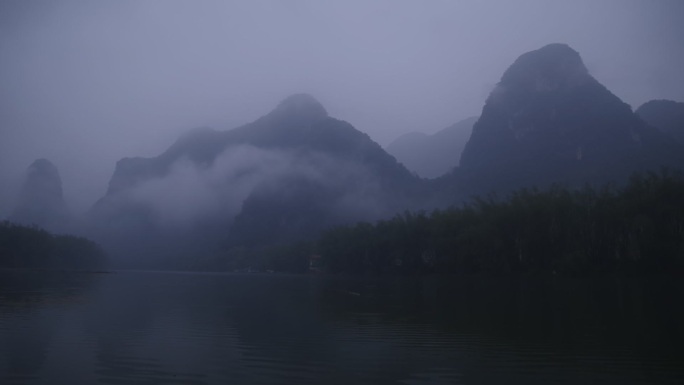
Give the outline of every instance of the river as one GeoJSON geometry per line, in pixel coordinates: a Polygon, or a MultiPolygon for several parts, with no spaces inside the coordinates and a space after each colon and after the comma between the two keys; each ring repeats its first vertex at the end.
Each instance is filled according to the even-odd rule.
{"type": "Polygon", "coordinates": [[[342,277],[313,275],[122,272],[106,274],[17,272],[0,272],[0,384],[468,384],[684,384],[684,284],[676,279],[611,277],[585,279],[556,277],[530,278],[474,277],[342,277]]]}

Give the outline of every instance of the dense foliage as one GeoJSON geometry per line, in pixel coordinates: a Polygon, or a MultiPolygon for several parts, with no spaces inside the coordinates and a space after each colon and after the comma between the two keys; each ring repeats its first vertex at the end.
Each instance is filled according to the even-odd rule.
{"type": "Polygon", "coordinates": [[[389,220],[338,227],[324,233],[316,245],[325,270],[334,273],[496,272],[501,273],[543,271],[565,273],[603,272],[630,269],[657,271],[684,268],[684,176],[665,172],[659,174],[635,175],[624,188],[570,190],[557,186],[543,191],[522,189],[502,200],[495,197],[477,198],[470,205],[430,213],[406,213],[389,220]]]}
{"type": "Polygon", "coordinates": [[[0,268],[65,268],[90,269],[102,267],[105,261],[104,253],[97,244],[84,238],[68,235],[54,235],[40,228],[22,226],[4,220],[0,225],[0,268]]]}

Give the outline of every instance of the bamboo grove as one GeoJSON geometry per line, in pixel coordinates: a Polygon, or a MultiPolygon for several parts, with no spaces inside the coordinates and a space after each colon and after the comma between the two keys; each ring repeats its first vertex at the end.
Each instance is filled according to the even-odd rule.
{"type": "Polygon", "coordinates": [[[495,273],[540,272],[579,274],[622,270],[642,271],[680,271],[684,266],[684,178],[681,173],[664,172],[633,176],[623,188],[608,187],[600,189],[588,187],[576,191],[555,185],[546,190],[522,189],[501,200],[494,196],[474,199],[470,204],[430,213],[405,213],[388,220],[337,227],[324,233],[315,245],[323,270],[332,273],[426,273],[491,272],[495,273]]]}

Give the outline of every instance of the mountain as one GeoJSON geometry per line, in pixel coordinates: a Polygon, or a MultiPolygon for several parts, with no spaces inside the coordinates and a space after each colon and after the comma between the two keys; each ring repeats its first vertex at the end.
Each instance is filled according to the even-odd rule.
{"type": "MultiPolygon", "coordinates": [[[[428,181],[416,177],[366,135],[346,122],[330,117],[324,107],[309,94],[296,94],[285,99],[271,112],[251,123],[225,132],[203,127],[189,131],[159,156],[148,158],[126,158],[118,161],[106,194],[89,212],[90,235],[116,254],[151,260],[168,256],[225,255],[225,251],[311,239],[325,229],[335,225],[384,218],[405,210],[429,209],[466,200],[474,194],[509,191],[518,187],[543,186],[556,182],[577,186],[589,183],[621,182],[634,171],[657,169],[661,166],[683,167],[683,148],[660,130],[644,122],[631,108],[592,77],[576,51],[564,44],[552,44],[524,54],[508,68],[488,98],[461,155],[460,165],[445,175],[428,181]]],[[[420,154],[431,140],[445,144],[466,133],[470,120],[427,138],[415,134],[394,144],[408,153],[420,154]]],[[[437,160],[460,151],[456,145],[427,149],[437,160]]],[[[241,259],[242,251],[231,254],[241,259]]]]}
{"type": "Polygon", "coordinates": [[[652,100],[639,107],[635,112],[639,116],[648,124],[670,135],[677,140],[680,144],[684,145],[684,103],[667,100],[652,100]]]}
{"type": "Polygon", "coordinates": [[[387,147],[387,151],[410,170],[425,178],[435,178],[445,174],[459,165],[460,156],[471,134],[473,125],[477,121],[477,117],[472,117],[458,122],[431,135],[417,132],[409,133],[401,136],[396,139],[387,147]]]}
{"type": "Polygon", "coordinates": [[[27,169],[25,179],[20,191],[20,195],[17,204],[8,219],[13,222],[28,225],[35,225],[51,231],[61,232],[68,229],[71,224],[71,216],[63,197],[62,182],[58,170],[54,164],[46,159],[37,159],[27,169]]]}
{"type": "Polygon", "coordinates": [[[663,165],[682,165],[680,150],[658,131],[647,125],[627,105],[590,75],[577,52],[565,44],[551,44],[522,55],[506,70],[497,86],[490,94],[461,157],[461,174],[466,176],[462,183],[480,184],[482,190],[546,184],[556,182],[575,184],[621,180],[635,170],[653,169],[663,165]]]}
{"type": "Polygon", "coordinates": [[[130,188],[147,179],[166,176],[175,162],[181,159],[186,159],[199,166],[211,166],[218,156],[227,149],[239,145],[247,145],[262,149],[277,150],[301,150],[316,151],[364,163],[386,173],[388,178],[409,178],[408,173],[378,145],[365,134],[355,129],[348,123],[329,117],[324,107],[309,94],[296,94],[285,99],[272,112],[252,123],[227,131],[217,131],[210,128],[201,128],[192,130],[177,140],[167,151],[155,158],[124,158],[118,162],[113,176],[109,184],[108,195],[130,188]]]}
{"type": "Polygon", "coordinates": [[[334,224],[377,219],[410,207],[409,202],[419,188],[419,180],[367,136],[346,122],[330,117],[324,107],[309,94],[297,94],[284,99],[273,111],[251,123],[228,131],[219,131],[208,128],[195,129],[182,136],[165,152],[154,158],[126,158],[118,161],[106,195],[95,204],[89,215],[94,238],[115,248],[125,246],[122,252],[129,253],[131,245],[148,255],[196,251],[220,243],[233,246],[282,242],[312,237],[325,228],[334,224]]]}

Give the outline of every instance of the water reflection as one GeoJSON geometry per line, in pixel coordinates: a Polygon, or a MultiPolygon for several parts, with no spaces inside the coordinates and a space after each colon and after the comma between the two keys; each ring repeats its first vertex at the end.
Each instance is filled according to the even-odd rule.
{"type": "Polygon", "coordinates": [[[3,274],[0,289],[0,383],[215,384],[233,383],[332,384],[479,384],[618,383],[623,384],[684,383],[679,346],[684,321],[682,284],[672,281],[623,278],[575,280],[550,277],[542,279],[444,278],[419,279],[268,275],[238,275],[123,272],[109,275],[66,274],[38,278],[27,273],[3,274]]]}
{"type": "Polygon", "coordinates": [[[47,356],[47,349],[58,330],[63,314],[62,309],[84,302],[83,294],[93,285],[93,277],[85,274],[76,274],[33,272],[1,272],[0,277],[0,348],[2,383],[28,383],[35,380],[39,377],[47,356]]]}

